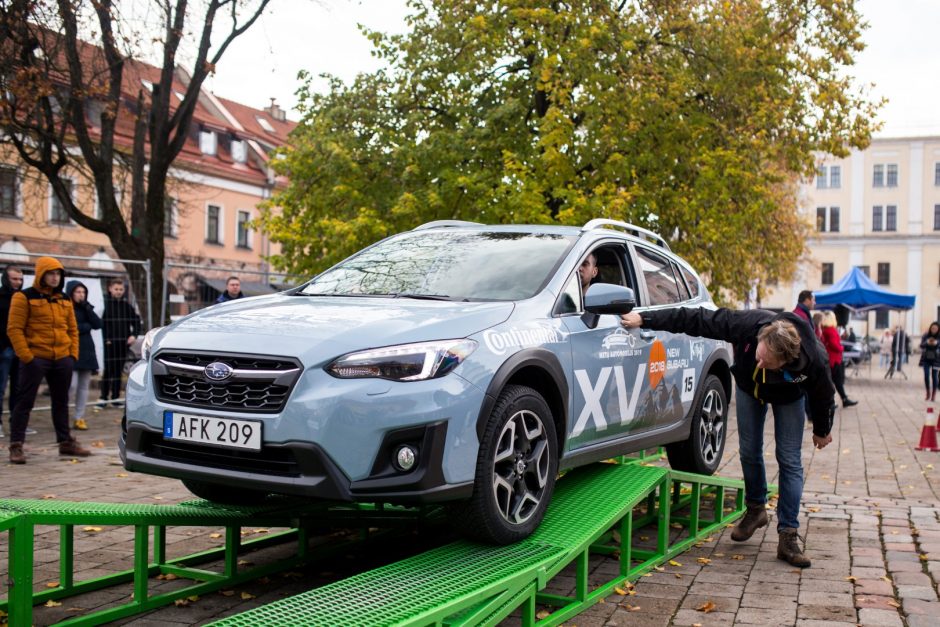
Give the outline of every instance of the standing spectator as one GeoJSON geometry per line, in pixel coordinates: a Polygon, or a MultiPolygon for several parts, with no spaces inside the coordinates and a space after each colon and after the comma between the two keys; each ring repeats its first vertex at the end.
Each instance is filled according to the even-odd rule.
{"type": "Polygon", "coordinates": [[[858,402],[848,398],[844,390],[845,372],[843,357],[843,347],[836,327],[837,323],[834,313],[826,310],[823,315],[821,323],[821,338],[828,356],[828,361],[834,386],[842,401],[843,407],[847,408],[857,405],[858,402]]]}
{"type": "Polygon", "coordinates": [[[884,368],[888,366],[891,361],[891,351],[893,338],[893,334],[890,329],[885,329],[880,339],[879,360],[879,367],[884,368]]]}
{"type": "Polygon", "coordinates": [[[819,450],[830,444],[834,410],[832,401],[834,392],[826,356],[809,324],[790,312],[778,314],[763,310],[734,311],[726,309],[711,310],[678,307],[622,315],[622,325],[627,328],[645,328],[723,340],[733,343],[734,354],[733,374],[736,384],[737,419],[740,457],[745,483],[746,514],[731,532],[733,541],[746,541],[760,528],[768,525],[766,472],[764,461],[763,431],[768,407],[773,407],[775,448],[779,471],[779,498],[777,508],[778,558],[802,569],[812,564],[798,544],[798,517],[803,485],[801,453],[804,417],[803,393],[813,422],[813,443],[819,450]]]}
{"type": "Polygon", "coordinates": [[[17,267],[12,265],[5,268],[0,279],[0,437],[4,436],[2,425],[2,413],[3,401],[8,379],[10,383],[10,392],[8,398],[9,411],[11,415],[16,402],[18,383],[18,361],[7,334],[7,324],[13,295],[22,289],[23,281],[23,272],[17,267]]]}
{"type": "Polygon", "coordinates": [[[808,290],[804,290],[799,293],[796,307],[793,309],[793,313],[812,325],[812,310],[815,306],[815,298],[813,292],[808,290]]]}
{"type": "Polygon", "coordinates": [[[21,363],[18,398],[11,419],[9,455],[11,464],[27,463],[23,447],[25,432],[41,380],[46,379],[50,389],[53,421],[60,455],[75,456],[88,456],[91,452],[83,447],[70,434],[68,406],[68,391],[74,364],[79,352],[79,340],[73,306],[63,293],[64,268],[58,260],[50,257],[40,257],[36,263],[34,286],[13,295],[7,330],[9,338],[21,363]]]}
{"type": "Polygon", "coordinates": [[[124,363],[127,359],[128,349],[135,341],[141,330],[141,321],[135,310],[126,299],[124,281],[120,278],[111,278],[108,283],[108,294],[105,298],[103,316],[104,360],[105,358],[104,372],[101,382],[101,400],[105,406],[108,400],[116,401],[120,398],[124,363]]]}
{"type": "Polygon", "coordinates": [[[90,331],[102,328],[102,321],[94,311],[94,307],[87,299],[88,290],[84,284],[78,281],[68,281],[66,288],[66,292],[73,304],[79,337],[79,356],[73,371],[70,390],[70,395],[74,400],[75,411],[73,427],[78,430],[87,430],[87,425],[84,416],[88,395],[91,376],[96,373],[99,367],[94,342],[90,331]]]}
{"type": "Polygon", "coordinates": [[[905,376],[903,372],[902,367],[911,351],[910,342],[910,338],[902,326],[898,325],[895,329],[894,336],[892,341],[890,370],[898,372],[905,376]]]}
{"type": "Polygon", "coordinates": [[[240,299],[245,297],[240,288],[240,279],[235,276],[231,276],[227,279],[226,286],[226,290],[217,298],[216,303],[223,303],[232,300],[240,299]]]}
{"type": "Polygon", "coordinates": [[[920,344],[921,354],[919,364],[924,370],[924,378],[926,391],[925,400],[935,401],[940,375],[940,340],[940,323],[934,321],[929,327],[927,331],[923,336],[920,344]]]}

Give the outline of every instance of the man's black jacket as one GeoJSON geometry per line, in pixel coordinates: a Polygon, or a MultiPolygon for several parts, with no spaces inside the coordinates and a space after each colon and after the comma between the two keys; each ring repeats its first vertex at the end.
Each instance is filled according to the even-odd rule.
{"type": "Polygon", "coordinates": [[[141,332],[141,321],[132,305],[123,298],[116,299],[106,294],[104,300],[105,304],[102,318],[104,339],[108,341],[119,341],[124,342],[131,336],[139,336],[141,332]]]}
{"type": "Polygon", "coordinates": [[[777,314],[764,310],[747,310],[674,308],[641,313],[644,328],[723,340],[731,343],[734,348],[734,364],[732,371],[738,387],[762,401],[770,403],[787,403],[798,401],[806,391],[814,435],[824,437],[831,432],[834,389],[827,357],[811,328],[795,314],[788,312],[777,314]],[[779,370],[758,369],[756,355],[757,337],[760,329],[778,318],[792,323],[800,335],[801,345],[799,357],[779,370]]]}
{"type": "Polygon", "coordinates": [[[5,271],[0,278],[0,351],[12,346],[7,334],[7,327],[10,309],[13,295],[18,290],[14,290],[10,283],[5,271]]]}

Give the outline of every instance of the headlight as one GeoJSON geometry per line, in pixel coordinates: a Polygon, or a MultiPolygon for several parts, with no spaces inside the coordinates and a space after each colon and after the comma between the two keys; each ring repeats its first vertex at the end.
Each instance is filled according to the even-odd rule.
{"type": "Polygon", "coordinates": [[[150,355],[153,342],[157,333],[165,327],[155,327],[147,332],[144,337],[141,348],[141,356],[142,360],[147,361],[150,355]]]}
{"type": "Polygon", "coordinates": [[[337,378],[380,378],[398,381],[418,381],[444,376],[455,368],[475,350],[477,342],[467,339],[408,344],[368,350],[345,355],[337,359],[326,367],[326,371],[337,378]]]}

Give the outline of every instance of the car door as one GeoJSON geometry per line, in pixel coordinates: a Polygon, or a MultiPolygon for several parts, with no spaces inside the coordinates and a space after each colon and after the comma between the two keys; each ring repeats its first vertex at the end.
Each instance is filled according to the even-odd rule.
{"type": "MultiPolygon", "coordinates": [[[[643,341],[648,343],[648,384],[645,388],[639,410],[639,426],[646,428],[664,427],[680,422],[691,408],[701,370],[706,340],[662,331],[641,330],[640,336],[643,341]]],[[[631,249],[638,279],[644,297],[638,311],[681,306],[692,298],[679,266],[667,255],[651,246],[632,244],[631,249]]]]}
{"type": "MultiPolygon", "coordinates": [[[[619,315],[601,315],[595,320],[583,315],[583,296],[577,269],[567,283],[556,313],[561,316],[568,333],[572,355],[572,368],[569,431],[566,441],[566,452],[592,444],[622,437],[634,431],[640,423],[638,409],[645,372],[636,365],[645,364],[644,351],[649,351],[649,342],[642,341],[639,330],[626,330],[620,324],[619,315]]],[[[596,255],[598,272],[592,283],[611,283],[632,288],[636,285],[628,260],[625,242],[603,242],[578,259],[578,265],[591,254],[596,255]]]]}

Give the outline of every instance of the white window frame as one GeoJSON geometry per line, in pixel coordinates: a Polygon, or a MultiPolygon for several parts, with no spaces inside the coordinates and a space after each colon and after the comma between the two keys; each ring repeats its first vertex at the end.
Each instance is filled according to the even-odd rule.
{"type": "Polygon", "coordinates": [[[885,169],[885,187],[893,188],[898,187],[899,181],[899,169],[898,164],[886,164],[885,169]],[[893,182],[892,179],[892,174],[893,176],[893,182]]]}
{"type": "Polygon", "coordinates": [[[12,214],[0,214],[0,217],[8,219],[22,219],[23,215],[23,201],[19,167],[11,164],[0,163],[0,168],[11,171],[13,175],[13,183],[14,205],[12,214]]]}
{"type": "Polygon", "coordinates": [[[250,210],[237,210],[236,213],[235,236],[235,241],[236,247],[251,250],[252,248],[252,229],[246,224],[252,219],[250,210]],[[242,223],[241,217],[245,216],[245,235],[245,246],[241,245],[239,234],[239,229],[242,223]]]}
{"type": "MultiPolygon", "coordinates": [[[[66,221],[58,221],[53,219],[55,203],[58,201],[51,183],[47,184],[48,197],[47,220],[48,224],[59,226],[73,226],[77,223],[66,213],[66,221]]],[[[70,177],[62,177],[62,181],[68,181],[71,187],[70,192],[70,197],[74,205],[75,202],[76,186],[75,180],[70,177]]]]}
{"type": "Polygon", "coordinates": [[[218,203],[206,203],[205,210],[205,226],[204,224],[205,242],[213,244],[224,245],[224,225],[225,221],[224,216],[225,213],[223,204],[218,203]],[[209,207],[218,207],[219,211],[218,226],[217,241],[209,240],[209,207]]]}
{"type": "Polygon", "coordinates": [[[829,189],[841,189],[841,166],[837,165],[833,165],[829,167],[829,189]]]}
{"type": "Polygon", "coordinates": [[[873,164],[873,171],[872,188],[883,188],[885,185],[885,171],[884,164],[873,164]]]}
{"type": "Polygon", "coordinates": [[[202,128],[199,132],[199,145],[201,153],[208,155],[216,155],[218,150],[218,136],[216,132],[210,129],[202,128]]]}
{"type": "Polygon", "coordinates": [[[884,232],[884,205],[872,205],[872,232],[884,232]]]}
{"type": "Polygon", "coordinates": [[[885,232],[897,232],[898,228],[898,205],[885,205],[885,232]],[[889,213],[893,214],[893,225],[889,224],[889,213]],[[893,226],[893,229],[888,227],[893,226]]]}
{"type": "Polygon", "coordinates": [[[265,118],[256,114],[256,120],[263,130],[274,135],[276,131],[269,121],[265,118]]]}
{"type": "MultiPolygon", "coordinates": [[[[169,201],[169,213],[167,214],[165,209],[164,237],[177,238],[179,234],[179,200],[168,194],[164,198],[169,201]],[[167,225],[169,225],[169,231],[167,232],[167,225]]],[[[208,214],[207,216],[207,229],[208,227],[208,214]]]]}
{"type": "Polygon", "coordinates": [[[841,232],[841,212],[840,207],[836,206],[830,206],[827,215],[827,232],[841,232]],[[833,229],[833,216],[836,215],[839,217],[837,226],[840,228],[833,229]]]}
{"type": "Polygon", "coordinates": [[[826,189],[828,185],[827,184],[827,167],[823,165],[817,168],[816,181],[816,189],[826,189]]]}
{"type": "Polygon", "coordinates": [[[234,162],[243,164],[247,162],[248,147],[246,140],[236,138],[232,139],[230,152],[234,162]],[[236,146],[238,147],[238,151],[236,153],[236,146]]]}

